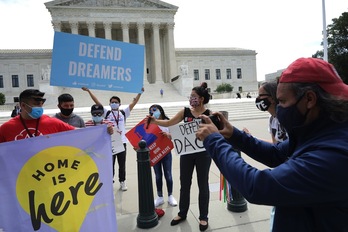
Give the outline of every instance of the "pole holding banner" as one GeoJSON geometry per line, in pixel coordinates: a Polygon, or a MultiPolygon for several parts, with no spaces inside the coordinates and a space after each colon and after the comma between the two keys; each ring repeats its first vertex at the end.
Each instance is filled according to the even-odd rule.
{"type": "Polygon", "coordinates": [[[137,219],[137,227],[145,229],[155,227],[158,223],[158,216],[155,211],[153,192],[153,188],[151,170],[150,161],[149,150],[146,146],[146,141],[142,140],[138,143],[139,147],[137,151],[138,178],[138,193],[139,209],[139,213],[137,219]]]}
{"type": "MultiPolygon", "coordinates": [[[[236,212],[243,212],[247,210],[247,203],[243,196],[235,189],[228,183],[229,191],[227,192],[229,192],[231,196],[228,199],[227,204],[227,208],[229,211],[236,212]]],[[[220,111],[224,116],[228,121],[228,112],[226,111],[220,111]]],[[[241,152],[238,150],[234,149],[235,153],[236,151],[241,157],[241,152]]]]}

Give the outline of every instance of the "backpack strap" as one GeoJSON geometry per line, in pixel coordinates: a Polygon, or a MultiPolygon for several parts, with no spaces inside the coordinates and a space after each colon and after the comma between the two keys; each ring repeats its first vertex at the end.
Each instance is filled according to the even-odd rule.
{"type": "Polygon", "coordinates": [[[124,112],[124,110],[120,110],[121,114],[122,113],[124,117],[124,122],[126,122],[125,110],[124,112]]]}
{"type": "MultiPolygon", "coordinates": [[[[111,111],[112,110],[108,110],[105,117],[106,120],[109,115],[110,115],[111,111]]],[[[125,115],[125,111],[124,110],[120,110],[120,111],[123,115],[125,119],[126,118],[125,115]]]]}
{"type": "Polygon", "coordinates": [[[111,112],[111,110],[108,110],[106,114],[105,119],[107,119],[107,118],[111,112]]]}

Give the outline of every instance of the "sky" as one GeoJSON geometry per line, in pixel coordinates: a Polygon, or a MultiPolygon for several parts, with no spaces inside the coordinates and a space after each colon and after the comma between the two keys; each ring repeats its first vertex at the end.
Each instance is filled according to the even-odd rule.
{"type": "MultiPolygon", "coordinates": [[[[322,0],[217,0],[213,1],[203,0],[166,0],[165,2],[179,7],[175,17],[174,39],[176,48],[241,48],[256,51],[257,77],[259,81],[264,80],[266,74],[285,68],[296,59],[302,57],[310,57],[318,50],[322,49],[321,45],[323,26],[322,0]]],[[[0,0],[0,49],[52,49],[54,32],[51,23],[51,17],[44,4],[47,0],[0,0]]],[[[344,0],[325,0],[326,25],[332,24],[332,19],[340,17],[343,12],[348,12],[348,1],[344,0]]]]}

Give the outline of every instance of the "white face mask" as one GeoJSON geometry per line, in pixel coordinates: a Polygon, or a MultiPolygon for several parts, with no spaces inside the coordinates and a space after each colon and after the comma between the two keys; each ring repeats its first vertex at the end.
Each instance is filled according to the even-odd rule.
{"type": "Polygon", "coordinates": [[[110,103],[110,106],[112,110],[117,110],[119,108],[120,104],[118,103],[110,103]]]}

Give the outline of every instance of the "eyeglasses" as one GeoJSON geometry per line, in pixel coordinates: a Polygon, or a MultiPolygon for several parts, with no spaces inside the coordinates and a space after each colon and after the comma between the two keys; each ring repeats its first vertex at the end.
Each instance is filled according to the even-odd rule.
{"type": "Polygon", "coordinates": [[[93,118],[94,117],[99,116],[99,117],[103,115],[103,113],[101,112],[97,112],[99,113],[92,113],[93,118]]]}

